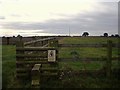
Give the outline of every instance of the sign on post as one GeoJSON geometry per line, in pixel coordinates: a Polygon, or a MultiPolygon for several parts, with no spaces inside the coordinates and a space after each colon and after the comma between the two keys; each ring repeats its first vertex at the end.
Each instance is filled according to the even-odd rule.
{"type": "Polygon", "coordinates": [[[56,60],[56,50],[48,50],[48,62],[55,62],[56,60]]]}

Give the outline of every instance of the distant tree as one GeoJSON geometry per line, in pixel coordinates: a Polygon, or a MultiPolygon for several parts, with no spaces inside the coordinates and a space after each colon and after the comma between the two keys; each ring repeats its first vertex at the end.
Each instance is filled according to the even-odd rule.
{"type": "Polygon", "coordinates": [[[22,40],[22,36],[20,35],[16,36],[20,39],[20,42],[22,40]]]}
{"type": "Polygon", "coordinates": [[[113,33],[111,36],[112,37],[114,37],[113,33]]]}
{"type": "Polygon", "coordinates": [[[5,36],[2,37],[5,38],[5,36]]]}
{"type": "Polygon", "coordinates": [[[17,35],[17,37],[21,37],[21,35],[17,35]]]}
{"type": "Polygon", "coordinates": [[[12,37],[15,38],[15,36],[12,37]]]}
{"type": "Polygon", "coordinates": [[[119,35],[117,34],[115,34],[115,37],[119,37],[119,35]]]}
{"type": "Polygon", "coordinates": [[[108,37],[108,33],[104,33],[104,37],[108,37]]]}
{"type": "Polygon", "coordinates": [[[82,36],[86,36],[85,37],[89,35],[89,33],[88,32],[84,32],[82,35],[82,36]]]}

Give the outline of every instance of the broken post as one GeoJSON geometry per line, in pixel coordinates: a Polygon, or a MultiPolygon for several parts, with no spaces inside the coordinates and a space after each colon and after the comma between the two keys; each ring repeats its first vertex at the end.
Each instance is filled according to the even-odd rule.
{"type": "Polygon", "coordinates": [[[40,72],[41,64],[35,64],[33,68],[32,67],[31,76],[32,81],[31,84],[33,86],[40,86],[40,72]]]}

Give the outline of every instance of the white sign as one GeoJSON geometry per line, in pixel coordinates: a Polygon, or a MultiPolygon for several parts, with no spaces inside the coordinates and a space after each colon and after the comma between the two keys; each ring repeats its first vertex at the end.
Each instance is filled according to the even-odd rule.
{"type": "Polygon", "coordinates": [[[48,62],[55,62],[56,60],[56,50],[48,50],[48,62]]]}

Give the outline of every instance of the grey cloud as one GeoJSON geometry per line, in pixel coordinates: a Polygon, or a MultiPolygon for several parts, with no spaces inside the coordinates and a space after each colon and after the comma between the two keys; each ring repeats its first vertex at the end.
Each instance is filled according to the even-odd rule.
{"type": "Polygon", "coordinates": [[[0,19],[3,20],[6,18],[4,16],[0,16],[0,19]]]}
{"type": "Polygon", "coordinates": [[[40,22],[36,23],[23,22],[7,23],[3,24],[4,28],[10,29],[23,30],[41,30],[39,29],[45,30],[43,31],[47,33],[60,34],[67,34],[69,30],[70,27],[71,34],[72,33],[76,34],[80,34],[84,31],[87,31],[95,35],[100,35],[100,33],[106,32],[110,33],[114,33],[113,34],[117,32],[118,28],[118,24],[117,19],[118,21],[117,12],[117,8],[118,10],[117,3],[110,3],[106,2],[108,3],[100,3],[99,7],[98,9],[97,9],[93,12],[87,12],[80,14],[82,13],[80,13],[75,16],[70,16],[70,18],[69,19],[65,19],[55,20],[54,19],[48,20],[47,21],[43,23],[38,23],[40,22]],[[102,9],[107,11],[106,12],[102,11],[99,11],[99,8],[100,8],[104,8],[102,9]]]}

